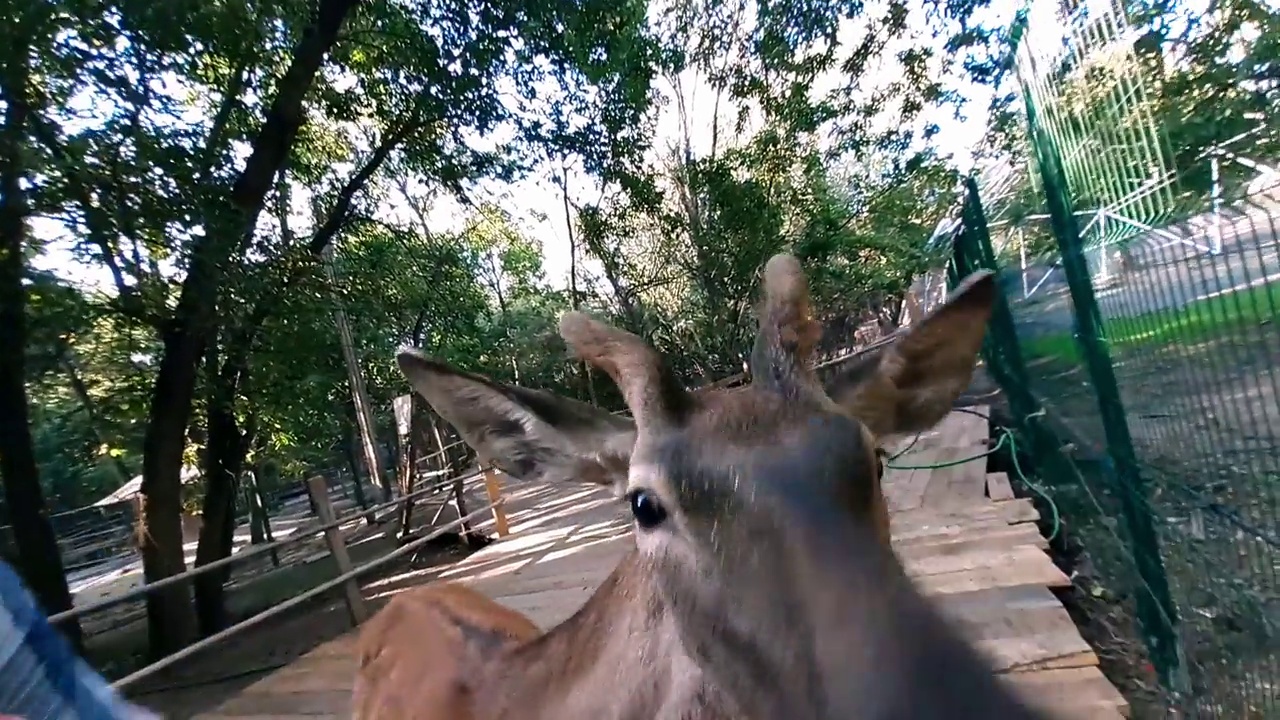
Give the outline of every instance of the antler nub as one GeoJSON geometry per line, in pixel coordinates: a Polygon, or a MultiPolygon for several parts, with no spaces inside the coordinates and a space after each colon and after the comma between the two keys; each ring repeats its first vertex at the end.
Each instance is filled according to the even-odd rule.
{"type": "Polygon", "coordinates": [[[769,260],[763,271],[763,302],[761,307],[759,329],[752,357],[753,382],[771,384],[782,390],[798,382],[807,384],[813,374],[808,368],[808,362],[821,336],[821,327],[813,317],[807,280],[797,258],[787,254],[778,254],[769,260]]]}

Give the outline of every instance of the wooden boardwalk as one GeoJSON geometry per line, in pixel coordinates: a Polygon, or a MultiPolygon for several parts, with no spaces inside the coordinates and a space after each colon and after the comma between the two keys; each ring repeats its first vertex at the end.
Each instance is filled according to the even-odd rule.
{"type": "MultiPolygon", "coordinates": [[[[1004,474],[986,474],[983,459],[940,468],[890,469],[885,476],[895,548],[915,581],[969,636],[1008,679],[1034,702],[1062,718],[1118,718],[1128,715],[1128,705],[1097,667],[1099,661],[1050,589],[1071,585],[1043,550],[1048,545],[1035,526],[1038,515],[1028,499],[1015,499],[1004,474]]],[[[527,486],[509,496],[512,536],[448,567],[367,585],[364,593],[374,597],[436,578],[465,581],[549,628],[573,614],[612,570],[631,542],[626,509],[603,491],[578,487],[527,486]]],[[[247,688],[200,718],[350,718],[350,696],[355,668],[353,631],[316,649],[247,688]]],[[[987,419],[967,412],[955,412],[932,432],[924,434],[893,464],[908,466],[938,466],[982,453],[987,445],[987,419]]]]}

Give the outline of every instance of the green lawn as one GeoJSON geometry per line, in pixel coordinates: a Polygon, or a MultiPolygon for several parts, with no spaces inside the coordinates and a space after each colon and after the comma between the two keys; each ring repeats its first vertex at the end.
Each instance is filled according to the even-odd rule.
{"type": "MultiPolygon", "coordinates": [[[[1178,343],[1189,344],[1230,337],[1256,329],[1265,322],[1273,321],[1280,306],[1280,282],[1272,282],[1199,300],[1178,308],[1169,308],[1106,322],[1106,330],[1112,349],[1118,352],[1128,352],[1178,343]]],[[[1022,339],[1023,352],[1028,359],[1050,357],[1073,363],[1081,360],[1077,343],[1069,332],[1063,332],[1022,339]]]]}

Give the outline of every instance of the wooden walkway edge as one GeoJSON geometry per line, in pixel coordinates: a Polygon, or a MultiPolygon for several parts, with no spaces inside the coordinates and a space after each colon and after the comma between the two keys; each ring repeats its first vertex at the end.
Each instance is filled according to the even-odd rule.
{"type": "MultiPolygon", "coordinates": [[[[1051,590],[1072,584],[1045,552],[1047,544],[1035,525],[1039,515],[1028,499],[1016,499],[1004,473],[986,473],[986,459],[948,464],[984,453],[988,444],[986,407],[953,412],[938,428],[919,437],[887,470],[883,486],[891,509],[894,547],[913,579],[992,661],[999,673],[1029,699],[1063,720],[1128,717],[1129,705],[1098,668],[1098,659],[1051,590]]],[[[455,564],[405,580],[391,579],[365,586],[365,595],[374,597],[438,578],[467,582],[547,628],[575,612],[613,568],[632,541],[626,509],[604,490],[571,487],[529,487],[507,494],[511,536],[455,564]]],[[[350,717],[350,695],[355,673],[354,631],[323,645],[259,681],[200,718],[287,718],[350,717]]]]}

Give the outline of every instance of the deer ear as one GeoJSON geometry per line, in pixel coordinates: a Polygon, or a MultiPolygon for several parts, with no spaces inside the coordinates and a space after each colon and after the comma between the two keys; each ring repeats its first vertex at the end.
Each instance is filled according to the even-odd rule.
{"type": "Polygon", "coordinates": [[[995,298],[994,273],[983,271],[969,276],[955,290],[944,305],[894,339],[891,343],[832,378],[826,384],[827,395],[879,436],[923,431],[941,421],[951,410],[954,402],[970,383],[995,298]]]}
{"type": "Polygon", "coordinates": [[[616,416],[587,404],[543,391],[530,390],[461,371],[406,348],[397,355],[397,363],[415,391],[458,431],[466,443],[475,449],[482,462],[490,462],[513,478],[554,482],[571,481],[624,487],[635,436],[635,426],[629,418],[616,416]]]}

